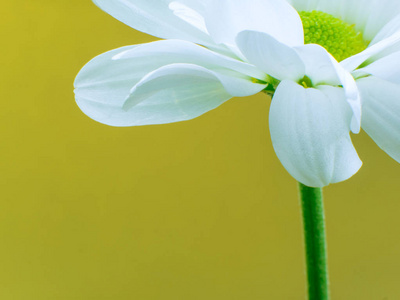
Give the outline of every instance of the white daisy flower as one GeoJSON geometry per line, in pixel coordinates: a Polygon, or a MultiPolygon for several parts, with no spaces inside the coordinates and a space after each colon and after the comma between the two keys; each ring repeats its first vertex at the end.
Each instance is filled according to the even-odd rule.
{"type": "Polygon", "coordinates": [[[299,182],[312,187],[320,187],[347,179],[356,173],[362,164],[350,139],[350,131],[358,134],[361,125],[384,151],[400,162],[400,72],[400,3],[390,0],[203,0],[93,0],[99,7],[114,17],[137,30],[165,39],[160,41],[116,49],[96,57],[83,67],[75,81],[76,101],[84,113],[98,122],[114,126],[129,126],[166,123],[192,119],[220,105],[232,97],[242,97],[264,91],[273,95],[269,116],[270,133],[276,154],[289,173],[299,182]]]}

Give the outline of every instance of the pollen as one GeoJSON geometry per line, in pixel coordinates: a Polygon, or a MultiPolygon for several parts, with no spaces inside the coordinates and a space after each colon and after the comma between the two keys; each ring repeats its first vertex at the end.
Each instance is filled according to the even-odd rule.
{"type": "Polygon", "coordinates": [[[367,48],[368,42],[364,41],[363,36],[361,32],[356,31],[355,26],[347,23],[329,14],[319,11],[313,11],[309,12],[305,11],[301,11],[299,14],[303,24],[304,34],[304,40],[305,44],[318,44],[325,48],[330,53],[339,61],[343,60],[362,51],[367,48]]]}

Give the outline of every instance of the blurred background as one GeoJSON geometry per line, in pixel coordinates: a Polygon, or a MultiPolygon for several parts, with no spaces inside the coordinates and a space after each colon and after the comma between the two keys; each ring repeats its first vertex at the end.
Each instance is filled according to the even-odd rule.
{"type": "MultiPolygon", "coordinates": [[[[268,131],[269,98],[262,94],[253,97],[233,99],[217,109],[191,121],[166,125],[124,128],[107,127],[88,118],[75,105],[73,93],[73,81],[80,68],[94,56],[117,47],[151,41],[155,38],[133,30],[100,10],[89,0],[2,0],[1,37],[1,133],[0,280],[0,300],[117,299],[164,300],[168,299],[209,300],[305,299],[305,269],[301,222],[296,183],[286,172],[274,154],[268,131]]],[[[378,300],[400,299],[400,165],[390,158],[363,133],[353,139],[365,165],[351,180],[325,188],[325,196],[332,299],[349,299],[378,300]]]]}

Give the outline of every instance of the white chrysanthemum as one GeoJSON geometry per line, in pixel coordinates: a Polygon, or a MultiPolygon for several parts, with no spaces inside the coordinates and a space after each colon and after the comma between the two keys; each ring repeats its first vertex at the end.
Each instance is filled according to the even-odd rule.
{"type": "Polygon", "coordinates": [[[76,101],[83,112],[96,121],[113,126],[129,126],[175,122],[194,118],[218,106],[232,97],[252,95],[263,90],[273,94],[269,120],[271,136],[274,148],[283,165],[294,178],[308,186],[320,187],[347,179],[356,173],[362,164],[351,142],[350,131],[358,133],[361,125],[380,147],[396,160],[400,160],[400,2],[388,0],[192,0],[93,0],[98,6],[119,20],[136,29],[167,40],[116,49],[94,58],[80,71],[75,82],[76,101]]]}

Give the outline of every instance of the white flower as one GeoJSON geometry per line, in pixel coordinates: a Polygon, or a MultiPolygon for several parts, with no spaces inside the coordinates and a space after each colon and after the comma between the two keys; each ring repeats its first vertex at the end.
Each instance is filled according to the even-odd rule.
{"type": "Polygon", "coordinates": [[[113,126],[129,126],[175,122],[194,118],[218,106],[232,97],[251,95],[261,91],[274,92],[269,117],[270,132],[274,148],[283,165],[295,179],[309,186],[320,187],[347,179],[356,173],[362,164],[350,140],[350,131],[358,134],[361,125],[380,147],[396,160],[400,162],[400,3],[394,0],[246,0],[93,0],[99,7],[121,21],[138,30],[167,40],[120,48],[103,54],[90,61],[79,73],[75,82],[76,101],[83,112],[96,121],[113,126]]]}

